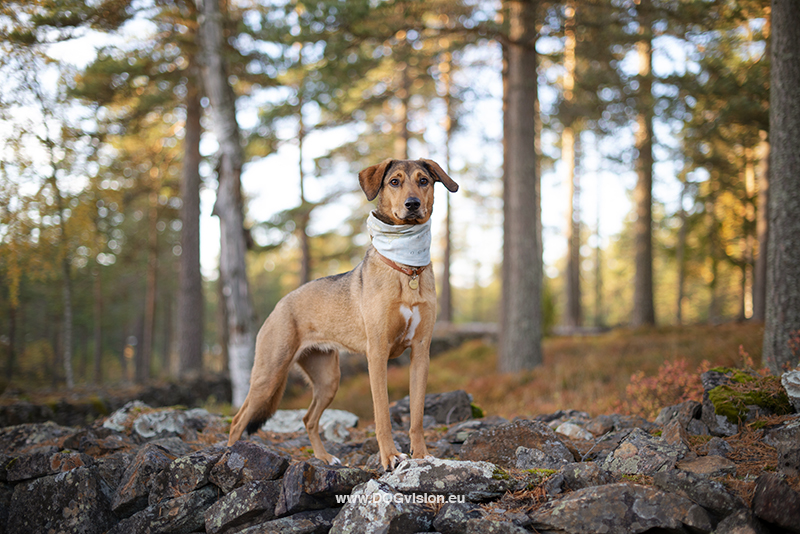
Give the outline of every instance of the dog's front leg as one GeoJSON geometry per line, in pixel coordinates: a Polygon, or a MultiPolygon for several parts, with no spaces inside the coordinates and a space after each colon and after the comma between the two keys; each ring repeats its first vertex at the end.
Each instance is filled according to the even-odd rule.
{"type": "Polygon", "coordinates": [[[376,437],[379,447],[381,463],[386,470],[394,470],[407,456],[398,451],[393,440],[390,415],[388,405],[387,373],[388,351],[379,351],[367,349],[368,368],[376,428],[376,437]]]}
{"type": "Polygon", "coordinates": [[[410,421],[409,436],[413,458],[425,458],[428,454],[424,437],[423,424],[424,407],[429,364],[429,346],[423,341],[417,341],[412,346],[411,355],[409,385],[410,407],[410,421]]]}

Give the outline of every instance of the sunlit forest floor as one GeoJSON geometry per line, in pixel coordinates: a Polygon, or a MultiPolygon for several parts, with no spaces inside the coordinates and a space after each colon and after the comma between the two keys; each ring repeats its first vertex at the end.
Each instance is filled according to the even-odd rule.
{"type": "MultiPolygon", "coordinates": [[[[687,374],[696,375],[705,361],[711,366],[743,366],[743,354],[749,354],[756,366],[760,366],[763,325],[759,323],[728,323],[719,325],[700,325],[632,330],[618,329],[596,336],[546,338],[543,344],[544,364],[534,370],[513,374],[497,374],[497,347],[478,341],[469,342],[458,348],[432,358],[427,391],[433,393],[462,389],[473,395],[475,404],[484,410],[486,415],[498,415],[508,418],[550,413],[563,409],[576,409],[596,415],[630,411],[625,392],[634,373],[641,370],[647,376],[655,376],[665,362],[685,361],[687,374]]],[[[364,373],[343,380],[332,407],[352,411],[367,422],[373,419],[368,376],[364,373]]],[[[398,400],[408,394],[408,368],[391,366],[388,375],[390,400],[398,400]]],[[[284,398],[281,408],[306,408],[310,402],[310,392],[306,390],[301,394],[284,398]]]]}

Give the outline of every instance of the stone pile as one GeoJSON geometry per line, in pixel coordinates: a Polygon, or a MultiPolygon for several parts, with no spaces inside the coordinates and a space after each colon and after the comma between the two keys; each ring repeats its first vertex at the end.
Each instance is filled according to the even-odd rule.
{"type": "MultiPolygon", "coordinates": [[[[346,465],[328,466],[312,458],[304,431],[285,436],[261,432],[228,448],[225,444],[229,421],[200,409],[154,409],[142,403],[130,403],[109,417],[84,427],[69,427],[47,422],[0,428],[0,533],[214,533],[463,533],[718,533],[761,534],[800,533],[800,461],[800,414],[765,420],[763,428],[745,430],[761,456],[753,458],[736,449],[744,430],[718,419],[705,403],[689,402],[665,408],[653,423],[638,417],[615,415],[591,416],[575,410],[511,421],[498,417],[473,418],[471,399],[464,391],[427,396],[429,458],[403,462],[394,472],[381,472],[375,439],[362,429],[336,429],[342,439],[325,444],[346,465]],[[758,477],[748,471],[755,460],[763,461],[765,451],[770,460],[758,477]]],[[[394,406],[395,441],[402,452],[408,452],[407,401],[394,406]]],[[[721,377],[708,377],[709,387],[721,377]]]]}

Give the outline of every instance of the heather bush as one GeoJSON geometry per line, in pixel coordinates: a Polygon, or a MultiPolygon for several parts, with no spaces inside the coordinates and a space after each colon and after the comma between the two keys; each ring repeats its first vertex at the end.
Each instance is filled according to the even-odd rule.
{"type": "Polygon", "coordinates": [[[655,376],[648,376],[642,371],[633,374],[629,384],[626,388],[626,399],[620,403],[618,408],[620,412],[635,415],[639,415],[652,420],[663,407],[674,405],[690,400],[702,401],[703,390],[700,375],[711,367],[708,361],[703,361],[699,368],[690,370],[690,365],[686,359],[677,359],[673,361],[666,361],[660,366],[655,376]]]}

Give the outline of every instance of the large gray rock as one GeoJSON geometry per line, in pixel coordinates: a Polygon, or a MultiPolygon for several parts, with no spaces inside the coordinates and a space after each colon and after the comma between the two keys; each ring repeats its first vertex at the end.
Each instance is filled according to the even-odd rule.
{"type": "Polygon", "coordinates": [[[9,534],[24,534],[56,532],[66,534],[100,534],[109,529],[116,521],[102,487],[103,482],[95,468],[79,467],[70,471],[21,483],[16,486],[10,503],[8,522],[5,532],[9,534]]]}
{"type": "Polygon", "coordinates": [[[211,482],[227,493],[240,486],[256,480],[270,480],[280,478],[289,466],[290,459],[286,454],[254,442],[239,440],[225,451],[211,471],[210,478],[211,482]]]}
{"type": "Polygon", "coordinates": [[[327,534],[331,529],[332,523],[334,519],[340,511],[340,508],[328,508],[330,509],[317,510],[302,512],[286,517],[265,522],[236,533],[238,534],[327,534]]]}
{"type": "Polygon", "coordinates": [[[436,532],[443,534],[460,534],[465,531],[467,522],[473,519],[478,519],[483,517],[485,513],[478,505],[471,503],[448,502],[441,506],[433,521],[433,526],[436,532]]]}
{"type": "Polygon", "coordinates": [[[213,534],[234,530],[240,530],[250,526],[268,521],[275,517],[274,511],[279,499],[282,482],[273,480],[256,480],[234,490],[221,498],[204,513],[206,533],[213,534]]]}
{"type": "Polygon", "coordinates": [[[710,511],[719,519],[726,517],[741,509],[746,508],[746,504],[738,497],[730,493],[723,484],[714,480],[688,472],[679,470],[670,471],[657,473],[653,475],[654,484],[659,488],[665,491],[682,496],[710,511]]]}
{"type": "Polygon", "coordinates": [[[333,522],[330,534],[379,534],[425,532],[431,529],[434,514],[428,506],[414,502],[412,495],[406,500],[387,484],[376,480],[371,480],[356,487],[352,493],[350,500],[336,517],[333,522]]]}
{"type": "MultiPolygon", "coordinates": [[[[427,394],[425,397],[424,414],[433,417],[437,423],[447,425],[467,420],[472,419],[472,396],[461,390],[437,394],[427,394]]],[[[410,398],[407,396],[390,407],[392,418],[396,423],[400,423],[403,418],[410,415],[410,398]]]]}
{"type": "Polygon", "coordinates": [[[56,441],[66,439],[79,431],[75,428],[62,426],[52,422],[44,423],[30,423],[0,428],[0,450],[10,456],[15,456],[21,453],[28,452],[40,445],[57,445],[56,441]]]}
{"type": "Polygon", "coordinates": [[[153,444],[146,444],[140,448],[136,455],[125,470],[120,483],[113,496],[111,503],[112,508],[119,517],[126,517],[147,507],[150,488],[151,484],[156,476],[170,465],[174,457],[162,448],[153,444]]]}
{"type": "Polygon", "coordinates": [[[158,532],[174,534],[185,534],[204,530],[204,512],[217,498],[218,489],[209,485],[185,495],[150,506],[115,525],[107,534],[148,534],[158,532]]]}
{"type": "Polygon", "coordinates": [[[692,420],[700,419],[702,415],[702,404],[696,401],[690,400],[677,405],[662,408],[654,422],[658,425],[664,426],[674,420],[678,420],[683,428],[687,429],[692,420]]]}
{"type": "Polygon", "coordinates": [[[560,469],[559,473],[563,478],[563,483],[568,489],[573,491],[589,487],[610,484],[614,482],[614,478],[610,472],[602,468],[593,462],[582,462],[578,463],[572,463],[565,465],[560,469]]]}
{"type": "Polygon", "coordinates": [[[635,534],[654,529],[682,532],[685,526],[695,532],[712,532],[711,518],[704,509],[685,498],[650,487],[632,484],[612,484],[603,486],[585,488],[569,494],[558,500],[546,503],[531,515],[532,526],[538,530],[550,530],[572,534],[620,533],[635,534]]]}
{"type": "Polygon", "coordinates": [[[786,392],[790,402],[794,408],[795,412],[800,412],[800,370],[792,370],[784,373],[781,377],[781,383],[786,392]]]}
{"type": "Polygon", "coordinates": [[[499,497],[517,484],[503,470],[488,462],[477,462],[437,459],[430,457],[423,459],[412,459],[404,462],[392,472],[383,475],[379,480],[402,493],[457,496],[464,495],[468,501],[484,501],[499,497]]]}
{"type": "Polygon", "coordinates": [[[749,509],[742,509],[730,515],[717,524],[716,532],[720,534],[770,534],[768,529],[761,521],[757,519],[749,509]]]}
{"type": "MultiPolygon", "coordinates": [[[[308,410],[279,410],[274,413],[273,416],[262,425],[261,429],[268,432],[287,433],[297,432],[305,430],[303,418],[308,410]]],[[[359,418],[355,414],[343,410],[327,409],[323,411],[319,424],[323,434],[329,426],[339,424],[347,428],[353,428],[357,426],[359,418]]]]}
{"type": "Polygon", "coordinates": [[[280,497],[274,513],[278,517],[309,510],[327,508],[337,504],[337,496],[350,494],[354,487],[370,479],[371,475],[363,470],[339,465],[333,466],[324,464],[317,460],[293,464],[286,472],[282,481],[280,497]]]}
{"type": "Polygon", "coordinates": [[[154,479],[150,487],[148,503],[152,505],[165,500],[173,499],[179,496],[187,494],[208,484],[211,471],[222,455],[225,449],[221,446],[214,446],[204,449],[173,460],[168,467],[158,474],[154,479]]]}
{"type": "Polygon", "coordinates": [[[602,467],[613,473],[625,475],[650,475],[657,472],[672,469],[684,454],[670,445],[663,439],[649,434],[639,429],[634,429],[605,459],[602,467]]]}
{"type": "Polygon", "coordinates": [[[552,429],[542,422],[529,420],[522,420],[471,433],[460,449],[460,456],[461,460],[487,461],[506,468],[515,468],[517,464],[517,450],[519,446],[540,451],[544,457],[552,459],[563,459],[564,463],[573,462],[575,458],[560,438],[552,429]]]}
{"type": "Polygon", "coordinates": [[[773,474],[762,474],[756,481],[755,493],[753,499],[753,511],[755,515],[764,521],[778,526],[792,533],[800,533],[800,494],[796,493],[780,476],[773,474]]]}
{"type": "Polygon", "coordinates": [[[17,482],[68,471],[78,467],[91,465],[95,462],[90,456],[77,452],[61,451],[56,447],[45,447],[19,456],[6,463],[7,472],[6,477],[7,482],[17,482]]]}

